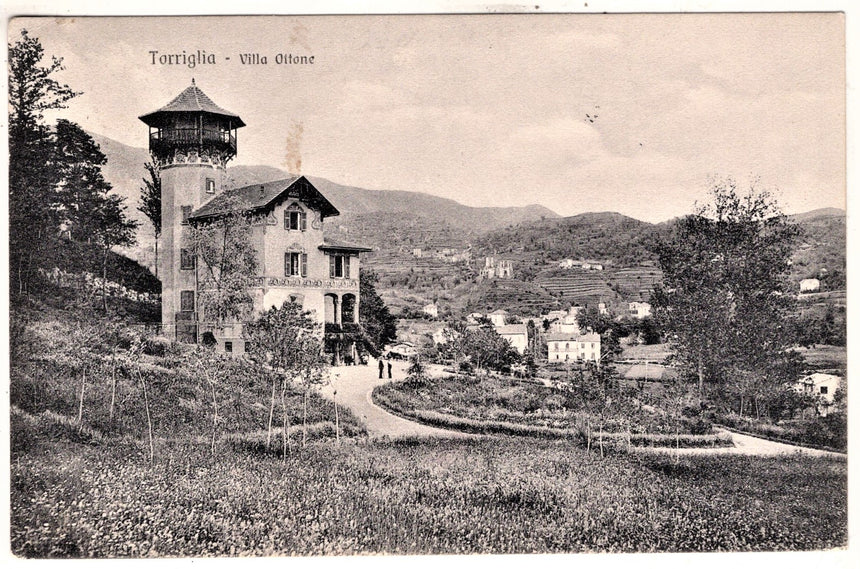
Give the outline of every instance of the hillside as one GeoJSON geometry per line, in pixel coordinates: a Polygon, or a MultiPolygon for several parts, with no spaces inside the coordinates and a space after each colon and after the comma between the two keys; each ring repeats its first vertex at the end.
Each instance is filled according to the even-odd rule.
{"type": "MultiPolygon", "coordinates": [[[[461,248],[484,232],[537,220],[558,218],[557,214],[545,207],[537,205],[521,207],[469,207],[452,200],[418,192],[387,190],[370,190],[336,183],[327,179],[309,175],[309,180],[341,211],[341,216],[328,220],[326,231],[340,234],[349,234],[349,239],[367,244],[381,251],[384,256],[405,248],[405,243],[415,247],[440,246],[461,248]]],[[[138,247],[126,253],[147,264],[153,263],[153,230],[147,219],[137,209],[142,179],[147,175],[143,166],[150,158],[147,149],[128,146],[96,133],[90,133],[109,160],[103,170],[106,180],[112,184],[116,193],[125,197],[130,217],[141,222],[138,238],[138,247]]],[[[229,184],[238,187],[285,178],[289,175],[286,171],[269,166],[254,165],[228,167],[229,184]]],[[[399,259],[393,266],[401,264],[399,259]]]]}
{"type": "Polygon", "coordinates": [[[483,255],[499,254],[505,256],[512,254],[526,254],[534,260],[534,265],[538,266],[568,258],[576,260],[585,259],[596,259],[608,265],[618,267],[634,265],[655,259],[649,248],[657,230],[656,226],[613,212],[589,213],[557,219],[546,219],[503,229],[489,233],[475,243],[476,254],[483,255]]]}

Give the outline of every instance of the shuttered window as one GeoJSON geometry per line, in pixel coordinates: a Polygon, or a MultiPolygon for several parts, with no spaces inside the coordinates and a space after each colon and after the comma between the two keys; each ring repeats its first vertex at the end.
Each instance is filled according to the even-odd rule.
{"type": "Polygon", "coordinates": [[[180,296],[180,312],[194,312],[195,308],[194,295],[194,291],[181,291],[180,296]]]}
{"type": "Polygon", "coordinates": [[[298,252],[287,252],[285,255],[285,276],[290,277],[298,276],[305,277],[307,276],[307,254],[298,252]]]}

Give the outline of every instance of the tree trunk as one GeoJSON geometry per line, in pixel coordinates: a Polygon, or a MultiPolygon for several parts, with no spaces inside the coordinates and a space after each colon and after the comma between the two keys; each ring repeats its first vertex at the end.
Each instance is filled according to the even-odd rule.
{"type": "Polygon", "coordinates": [[[270,405],[270,410],[268,424],[268,429],[266,446],[266,450],[269,450],[272,435],[273,421],[273,415],[275,403],[276,393],[276,383],[275,383],[277,376],[273,374],[272,381],[272,391],[270,405]]]}
{"type": "Polygon", "coordinates": [[[81,381],[81,386],[79,404],[79,410],[77,420],[80,429],[82,426],[82,417],[84,401],[85,390],[86,380],[86,367],[82,368],[81,381]]]}
{"type": "Polygon", "coordinates": [[[213,406],[214,411],[213,418],[213,429],[211,447],[211,453],[214,458],[217,432],[218,412],[216,393],[215,383],[214,379],[211,383],[212,390],[213,406]]]}
{"type": "Polygon", "coordinates": [[[103,256],[102,277],[102,299],[103,309],[105,313],[107,313],[106,288],[107,261],[109,249],[106,245],[103,256]]]}
{"type": "Polygon", "coordinates": [[[158,278],[158,236],[156,236],[155,239],[155,277],[158,278]]]}
{"type": "Polygon", "coordinates": [[[340,440],[339,433],[339,416],[337,403],[336,398],[336,390],[334,390],[333,393],[334,406],[335,416],[336,440],[339,445],[340,440]]]}
{"type": "Polygon", "coordinates": [[[304,392],[303,403],[303,426],[302,445],[303,449],[306,445],[307,439],[307,413],[308,397],[309,389],[306,385],[304,392]]]}
{"type": "Polygon", "coordinates": [[[701,355],[698,360],[698,390],[700,399],[704,399],[704,379],[703,364],[701,355]]]}
{"type": "Polygon", "coordinates": [[[152,425],[147,393],[146,384],[139,367],[137,369],[138,376],[143,389],[144,395],[145,407],[148,426],[148,435],[150,451],[150,464],[154,464],[154,449],[152,425]]]}
{"type": "Polygon", "coordinates": [[[283,444],[282,453],[282,460],[286,462],[287,453],[291,454],[292,450],[290,441],[289,432],[290,425],[288,412],[286,402],[286,380],[282,382],[281,399],[283,415],[282,422],[283,426],[282,439],[283,444]]]}
{"type": "Polygon", "coordinates": [[[111,393],[111,397],[109,411],[109,424],[112,430],[113,429],[114,421],[115,401],[116,397],[116,369],[115,354],[112,354],[112,374],[111,393]]]}

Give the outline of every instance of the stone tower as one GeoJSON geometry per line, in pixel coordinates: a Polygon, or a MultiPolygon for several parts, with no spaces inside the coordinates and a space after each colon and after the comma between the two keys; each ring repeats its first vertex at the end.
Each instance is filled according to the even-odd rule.
{"type": "Polygon", "coordinates": [[[138,117],[149,126],[149,151],[160,169],[161,191],[161,239],[163,252],[159,259],[159,273],[162,285],[162,325],[164,334],[188,342],[197,341],[197,281],[196,260],[188,245],[187,220],[190,213],[225,189],[227,162],[236,155],[236,130],[246,125],[239,116],[218,106],[192,80],[192,84],[161,109],[138,117]]]}

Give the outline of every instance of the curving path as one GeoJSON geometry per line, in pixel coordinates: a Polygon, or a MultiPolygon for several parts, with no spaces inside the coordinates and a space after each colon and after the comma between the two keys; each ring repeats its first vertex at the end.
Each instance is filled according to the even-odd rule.
{"type": "MultiPolygon", "coordinates": [[[[330,368],[330,383],[321,389],[321,395],[350,409],[365,425],[371,438],[389,437],[393,438],[415,436],[457,438],[474,438],[475,435],[432,427],[404,419],[389,412],[374,404],[371,399],[371,393],[374,387],[388,382],[387,375],[385,379],[378,379],[377,360],[371,359],[367,366],[339,366],[330,368]]],[[[392,376],[395,381],[405,379],[407,362],[392,361],[392,376]]]]}
{"type": "MultiPolygon", "coordinates": [[[[390,380],[378,378],[377,360],[372,359],[366,366],[339,366],[330,368],[330,383],[321,388],[321,395],[350,409],[365,425],[371,438],[389,437],[393,438],[414,436],[456,438],[476,438],[478,435],[432,427],[399,417],[374,404],[371,398],[373,388],[390,380]]],[[[746,455],[769,456],[798,453],[811,456],[844,458],[848,455],[771,441],[743,434],[731,433],[735,446],[715,448],[693,448],[683,449],[634,447],[631,452],[678,452],[683,455],[705,454],[710,455],[746,455]]],[[[392,361],[392,377],[394,381],[403,380],[406,375],[407,362],[392,361]]],[[[441,374],[441,366],[430,366],[431,374],[441,374]]]]}
{"type": "MultiPolygon", "coordinates": [[[[801,454],[810,456],[836,458],[847,458],[846,454],[815,449],[782,443],[747,435],[731,432],[735,447],[673,449],[669,448],[633,448],[633,452],[651,452],[678,453],[682,455],[743,455],[772,456],[790,454],[801,454]]],[[[718,432],[729,432],[723,429],[714,428],[718,432]]]]}

